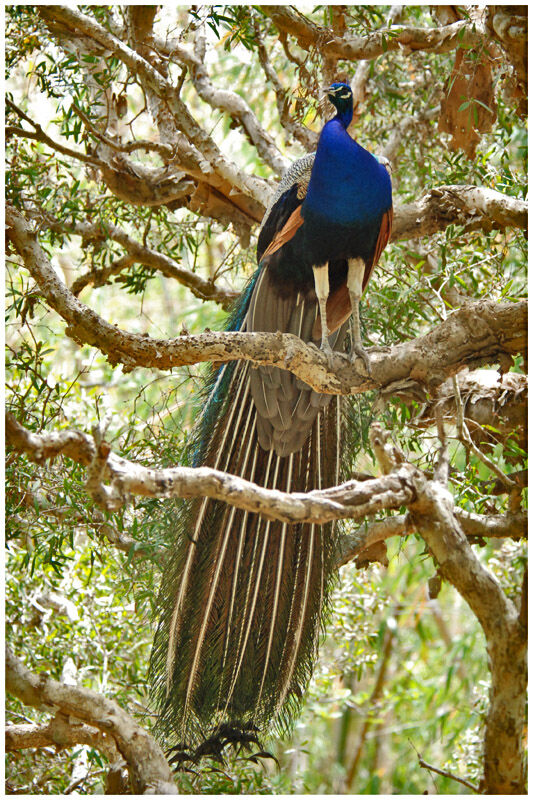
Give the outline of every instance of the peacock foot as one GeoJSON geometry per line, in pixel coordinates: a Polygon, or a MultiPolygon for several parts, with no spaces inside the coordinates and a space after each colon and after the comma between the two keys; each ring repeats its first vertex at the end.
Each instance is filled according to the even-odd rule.
{"type": "Polygon", "coordinates": [[[353,344],[351,352],[350,357],[352,364],[356,363],[357,359],[361,359],[363,362],[365,371],[368,376],[371,376],[371,369],[370,360],[367,352],[361,345],[353,344]]]}
{"type": "Polygon", "coordinates": [[[326,339],[322,341],[320,346],[320,350],[329,356],[333,354],[333,351],[330,344],[328,339],[326,339]]]}

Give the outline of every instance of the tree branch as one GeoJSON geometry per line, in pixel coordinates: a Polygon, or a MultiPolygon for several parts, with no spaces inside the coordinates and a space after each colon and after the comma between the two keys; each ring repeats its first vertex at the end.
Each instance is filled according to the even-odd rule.
{"type": "Polygon", "coordinates": [[[178,497],[187,498],[207,496],[266,517],[290,523],[311,522],[321,524],[335,520],[349,518],[359,519],[385,509],[397,508],[411,501],[409,467],[385,478],[377,478],[364,481],[350,481],[338,487],[307,493],[288,493],[264,488],[242,478],[207,467],[192,468],[182,467],[159,469],[148,468],[115,455],[105,442],[96,442],[86,434],[71,430],[48,434],[35,434],[25,429],[10,414],[6,418],[6,440],[15,450],[26,452],[30,458],[39,462],[62,454],[92,469],[88,489],[107,510],[116,510],[127,501],[128,495],[135,495],[164,498],[178,497]],[[104,480],[111,480],[111,486],[104,485],[104,480]]]}
{"type": "Polygon", "coordinates": [[[66,716],[81,720],[112,737],[129,767],[134,794],[177,794],[170,768],[159,746],[151,736],[144,730],[115,702],[87,689],[58,682],[43,674],[37,675],[29,671],[8,648],[6,654],[6,690],[20,699],[24,704],[47,710],[58,709],[66,716]]]}
{"type": "Polygon", "coordinates": [[[126,371],[138,366],[155,367],[162,369],[205,361],[221,362],[240,358],[289,370],[318,391],[343,394],[359,393],[374,388],[381,388],[391,392],[401,389],[403,395],[411,389],[415,394],[433,389],[462,366],[496,362],[502,353],[515,354],[526,347],[526,303],[500,303],[481,301],[464,306],[426,335],[402,344],[372,352],[370,357],[372,378],[360,375],[348,359],[341,354],[327,355],[293,335],[276,333],[207,333],[168,340],[155,340],[150,337],[123,332],[107,322],[75,298],[57,275],[24,217],[12,207],[6,207],[6,221],[9,229],[8,234],[26,267],[37,282],[47,302],[67,323],[66,333],[76,341],[91,344],[105,353],[112,364],[122,363],[126,371]]]}
{"type": "Polygon", "coordinates": [[[103,732],[92,726],[82,724],[74,718],[58,713],[50,721],[43,725],[31,724],[19,724],[7,726],[5,733],[5,745],[8,752],[22,749],[52,747],[60,749],[80,744],[89,746],[101,751],[112,764],[121,758],[118,751],[114,740],[107,732],[103,732]]]}
{"type": "MultiPolygon", "coordinates": [[[[32,120],[14,104],[7,100],[7,104],[20,116],[35,128],[34,132],[13,126],[6,127],[6,137],[13,135],[40,141],[58,152],[98,168],[107,186],[117,197],[135,205],[157,206],[174,202],[191,194],[196,185],[174,166],[169,170],[149,167],[138,162],[133,162],[122,155],[106,160],[74,150],[54,140],[43,131],[40,125],[32,120]]],[[[137,148],[115,145],[115,148],[123,153],[137,148]]],[[[99,135],[100,140],[105,141],[108,146],[114,145],[106,136],[99,135]]],[[[134,146],[140,143],[129,143],[134,146]]],[[[78,108],[77,113],[81,114],[78,108]]]]}
{"type": "MultiPolygon", "coordinates": [[[[486,638],[492,678],[489,709],[486,720],[485,751],[484,757],[485,769],[481,791],[488,794],[519,794],[524,792],[525,780],[525,766],[523,754],[523,724],[525,719],[526,653],[525,633],[517,610],[493,576],[475,556],[456,518],[452,498],[444,484],[429,480],[419,472],[413,479],[417,489],[417,499],[409,506],[409,516],[437,562],[440,575],[454,585],[473,611],[481,625],[486,638]]],[[[386,440],[378,426],[374,424],[371,430],[371,442],[373,447],[386,440]]]]}
{"type": "MultiPolygon", "coordinates": [[[[209,300],[220,303],[224,308],[229,308],[234,300],[238,296],[237,292],[222,287],[210,280],[206,280],[195,273],[180,266],[175,260],[140,243],[118,227],[106,222],[105,226],[100,223],[77,222],[66,224],[52,218],[46,214],[44,220],[47,227],[53,231],[81,236],[84,242],[104,242],[111,239],[124,247],[131,258],[129,263],[140,263],[160,272],[167,277],[175,280],[190,289],[194,295],[204,300],[209,300]]],[[[120,271],[124,268],[117,262],[106,270],[99,272],[89,272],[75,280],[71,288],[72,294],[77,295],[88,283],[100,284],[104,277],[120,271]]]]}
{"type": "Polygon", "coordinates": [[[44,143],[56,151],[75,159],[98,167],[102,166],[101,160],[94,156],[83,153],[72,149],[54,140],[45,133],[40,125],[35,122],[10,100],[6,98],[6,106],[11,109],[20,117],[34,127],[35,131],[30,131],[14,126],[10,126],[6,127],[5,132],[6,139],[13,135],[31,139],[44,143]]]}
{"type": "Polygon", "coordinates": [[[419,754],[417,754],[419,766],[424,769],[426,769],[454,781],[458,782],[476,794],[480,793],[478,787],[462,778],[448,771],[443,770],[430,764],[423,760],[419,754]]]}
{"type": "Polygon", "coordinates": [[[456,421],[457,412],[457,399],[453,383],[456,377],[460,390],[461,404],[464,414],[464,420],[475,443],[480,447],[506,441],[510,436],[514,436],[521,447],[526,450],[527,442],[527,417],[528,383],[527,376],[516,372],[507,372],[502,375],[498,370],[481,369],[462,371],[439,386],[432,401],[423,408],[416,418],[416,425],[432,425],[434,421],[436,404],[447,419],[456,421]]]}
{"type": "MultiPolygon", "coordinates": [[[[59,23],[77,35],[92,40],[119,59],[138,77],[146,91],[153,93],[167,104],[171,111],[176,124],[201,155],[203,160],[198,163],[199,170],[204,173],[204,178],[222,191],[226,187],[226,195],[231,195],[227,185],[265,205],[270,191],[267,182],[255,177],[246,175],[232,162],[226,159],[213,140],[193,118],[173,85],[156,69],[146,60],[108,31],[92,18],[71,7],[63,6],[38,6],[38,12],[46,22],[53,25],[59,23]]],[[[232,201],[237,204],[237,197],[233,194],[232,201]]]]}
{"type": "Polygon", "coordinates": [[[276,71],[270,62],[267,51],[263,41],[257,19],[254,19],[254,28],[258,51],[259,60],[268,81],[272,84],[276,97],[276,103],[280,122],[289,137],[293,137],[302,144],[307,152],[311,152],[315,150],[318,142],[318,134],[310,130],[296,120],[292,118],[289,110],[290,104],[290,99],[282,85],[276,71]]]}
{"type": "Polygon", "coordinates": [[[315,46],[323,57],[330,57],[352,61],[373,59],[383,54],[399,50],[403,52],[420,51],[439,53],[445,53],[456,49],[459,45],[463,47],[480,47],[488,33],[485,27],[470,20],[462,20],[453,24],[434,28],[419,28],[408,26],[395,25],[370,33],[367,37],[354,36],[348,29],[343,36],[336,35],[328,28],[316,24],[294,8],[287,6],[259,6],[264,14],[272,20],[278,30],[293,36],[305,51],[315,46]]]}
{"type": "Polygon", "coordinates": [[[273,139],[261,126],[257,118],[245,100],[236,93],[216,87],[209,78],[205,65],[206,45],[205,37],[198,32],[196,35],[194,51],[188,49],[176,41],[169,53],[169,57],[177,56],[178,60],[187,66],[193,83],[200,97],[212,107],[225,112],[243,128],[249,140],[255,147],[259,155],[273,170],[278,176],[282,175],[289,163],[278,150],[273,139]]]}
{"type": "Polygon", "coordinates": [[[446,228],[450,224],[463,225],[467,231],[500,229],[509,226],[526,230],[528,225],[528,206],[527,202],[484,187],[457,185],[450,185],[435,188],[415,202],[395,208],[391,240],[418,238],[422,236],[431,235],[446,228]]]}
{"type": "MultiPolygon", "coordinates": [[[[205,467],[160,469],[148,468],[116,455],[106,446],[101,462],[95,467],[98,444],[90,436],[80,431],[67,430],[51,433],[33,433],[19,424],[11,414],[6,414],[6,443],[15,451],[26,453],[30,460],[40,463],[62,455],[93,469],[91,492],[107,508],[115,510],[128,501],[128,494],[164,498],[175,497],[188,498],[208,496],[264,516],[290,523],[307,521],[320,524],[338,519],[351,518],[359,519],[385,509],[394,509],[406,504],[411,496],[409,473],[397,473],[392,480],[383,482],[383,478],[371,478],[361,481],[351,481],[341,486],[306,494],[281,492],[265,489],[238,477],[205,467]],[[103,480],[111,482],[111,487],[103,486],[103,480]]],[[[410,534],[412,527],[407,515],[398,515],[362,525],[357,531],[342,538],[337,563],[339,567],[351,561],[372,546],[394,536],[410,534]]],[[[526,514],[483,515],[456,508],[454,512],[466,535],[477,541],[481,538],[521,538],[527,535],[527,518],[526,514]]],[[[119,549],[130,554],[133,548],[136,555],[153,552],[152,548],[123,535],[117,538],[111,530],[105,530],[105,536],[119,549]]]]}

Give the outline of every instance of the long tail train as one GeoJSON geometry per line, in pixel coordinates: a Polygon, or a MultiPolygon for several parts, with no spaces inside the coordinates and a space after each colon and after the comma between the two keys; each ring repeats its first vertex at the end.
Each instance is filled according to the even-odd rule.
{"type": "MultiPolygon", "coordinates": [[[[216,731],[232,731],[236,738],[256,735],[273,722],[285,730],[299,708],[316,656],[319,634],[334,569],[337,539],[333,525],[286,524],[206,498],[190,502],[179,520],[180,530],[164,571],[158,604],[161,616],[151,661],[152,680],[160,711],[158,729],[169,743],[189,748],[217,738],[216,731]]],[[[262,486],[287,491],[307,492],[340,483],[344,474],[341,442],[345,441],[343,398],[318,394],[284,370],[264,367],[256,369],[246,362],[229,362],[214,371],[206,389],[204,408],[198,431],[194,461],[247,479],[262,486]]],[[[264,272],[258,272],[227,328],[268,330],[264,317],[289,316],[287,328],[310,341],[319,310],[313,296],[276,301],[276,314],[263,302],[271,296],[264,272]]],[[[333,346],[344,343],[346,325],[330,338],[333,346]]]]}

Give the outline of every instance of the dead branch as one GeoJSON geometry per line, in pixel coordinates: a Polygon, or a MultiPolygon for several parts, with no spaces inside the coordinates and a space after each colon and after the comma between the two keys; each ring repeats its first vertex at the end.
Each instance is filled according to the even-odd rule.
{"type": "Polygon", "coordinates": [[[460,783],[476,794],[480,793],[478,787],[462,778],[448,771],[443,770],[424,761],[418,753],[418,761],[420,768],[426,769],[442,776],[460,783]]]}
{"type": "Polygon", "coordinates": [[[171,770],[155,740],[132,719],[116,702],[85,688],[65,684],[54,680],[43,673],[37,675],[31,672],[10,650],[6,648],[6,683],[7,691],[20,699],[24,704],[51,711],[59,709],[62,714],[82,721],[113,738],[119,751],[129,765],[134,794],[177,794],[171,770]]]}

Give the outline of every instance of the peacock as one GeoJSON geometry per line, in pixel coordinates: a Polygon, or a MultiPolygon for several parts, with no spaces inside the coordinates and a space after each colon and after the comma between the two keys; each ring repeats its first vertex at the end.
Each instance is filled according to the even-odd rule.
{"type": "MultiPolygon", "coordinates": [[[[254,743],[272,726],[282,733],[288,730],[300,707],[313,668],[331,586],[335,576],[339,533],[336,525],[283,524],[205,497],[191,501],[180,515],[177,534],[162,576],[158,605],[160,617],[151,658],[151,679],[159,713],[157,729],[174,749],[176,762],[190,754],[219,756],[226,743],[254,743]]],[[[284,175],[266,213],[258,237],[257,254],[258,268],[237,302],[226,329],[240,331],[290,332],[326,351],[344,351],[351,316],[352,359],[360,358],[367,371],[370,364],[360,336],[359,301],[389,237],[392,223],[392,190],[388,166],[357,143],[346,131],[354,115],[351,86],[338,81],[326,92],[337,113],[321,130],[316,152],[296,161],[284,175]]],[[[348,430],[343,398],[318,393],[286,370],[234,361],[213,367],[204,389],[201,417],[195,431],[193,462],[240,476],[261,486],[286,491],[307,492],[339,484],[348,477],[348,430]]]]}

